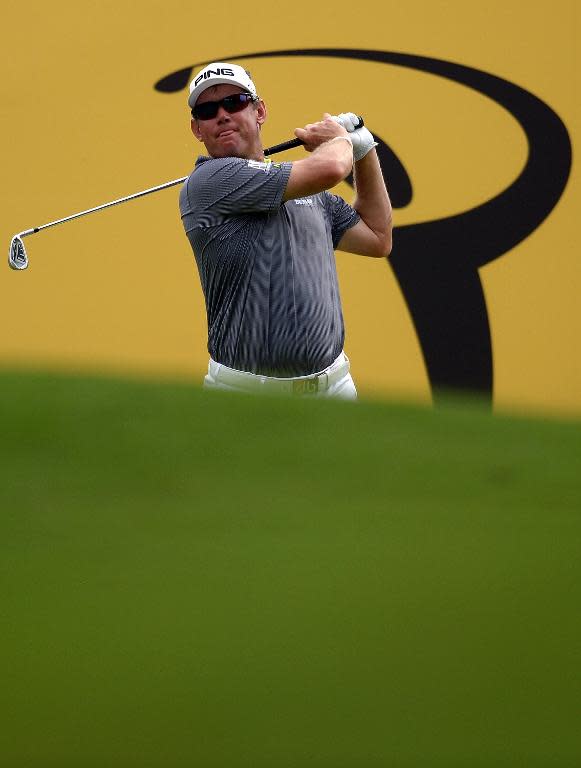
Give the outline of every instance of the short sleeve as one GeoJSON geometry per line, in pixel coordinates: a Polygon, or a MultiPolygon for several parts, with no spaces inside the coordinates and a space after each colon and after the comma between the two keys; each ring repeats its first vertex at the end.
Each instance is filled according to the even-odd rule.
{"type": "Polygon", "coordinates": [[[326,209],[331,221],[331,227],[333,244],[333,248],[336,248],[345,232],[360,221],[360,216],[349,204],[340,197],[325,191],[324,196],[326,209]]]}
{"type": "Polygon", "coordinates": [[[199,214],[209,210],[221,215],[234,215],[265,212],[269,212],[280,207],[290,174],[292,164],[287,162],[279,163],[257,161],[231,157],[198,161],[195,169],[184,186],[180,200],[182,217],[195,212],[199,214]]]}

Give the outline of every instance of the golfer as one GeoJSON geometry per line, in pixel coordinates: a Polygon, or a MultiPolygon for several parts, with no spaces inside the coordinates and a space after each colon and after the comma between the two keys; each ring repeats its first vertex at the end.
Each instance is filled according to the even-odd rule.
{"type": "Polygon", "coordinates": [[[204,144],[208,156],[200,156],[180,193],[181,217],[197,263],[207,311],[209,364],[205,387],[240,391],[285,392],[318,397],[357,398],[356,390],[343,348],[345,332],[335,261],[334,249],[372,257],[386,257],[391,251],[392,212],[371,133],[364,127],[356,129],[357,117],[350,112],[334,117],[326,113],[320,121],[295,129],[295,135],[302,140],[309,155],[295,162],[273,162],[265,160],[260,132],[268,111],[247,71],[234,63],[216,62],[205,67],[192,79],[188,103],[192,112],[191,129],[196,138],[204,144]],[[356,194],[353,207],[328,190],[347,177],[353,168],[356,194]]]}

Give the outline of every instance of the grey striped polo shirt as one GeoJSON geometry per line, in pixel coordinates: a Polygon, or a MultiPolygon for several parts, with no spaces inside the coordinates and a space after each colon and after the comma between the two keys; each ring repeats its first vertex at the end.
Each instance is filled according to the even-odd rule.
{"type": "Polygon", "coordinates": [[[344,325],[336,270],[334,250],[346,230],[359,222],[359,216],[342,198],[326,192],[282,203],[292,163],[265,163],[233,157],[216,159],[200,157],[180,193],[180,209],[185,230],[194,252],[206,304],[208,328],[208,351],[214,360],[235,369],[271,376],[300,376],[323,370],[342,352],[344,340],[344,325]]]}

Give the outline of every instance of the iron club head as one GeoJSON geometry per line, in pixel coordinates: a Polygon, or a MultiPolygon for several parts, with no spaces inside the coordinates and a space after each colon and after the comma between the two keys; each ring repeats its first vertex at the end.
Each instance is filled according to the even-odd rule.
{"type": "Polygon", "coordinates": [[[28,266],[28,257],[22,240],[20,234],[18,234],[13,236],[10,244],[8,262],[10,267],[15,270],[25,270],[28,266]]]}

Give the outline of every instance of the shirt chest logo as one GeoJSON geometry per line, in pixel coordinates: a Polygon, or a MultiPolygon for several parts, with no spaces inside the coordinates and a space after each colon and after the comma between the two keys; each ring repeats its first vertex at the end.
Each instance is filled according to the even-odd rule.
{"type": "Polygon", "coordinates": [[[295,204],[297,205],[310,206],[312,207],[314,203],[312,197],[306,197],[304,198],[299,198],[295,199],[295,204]]]}

